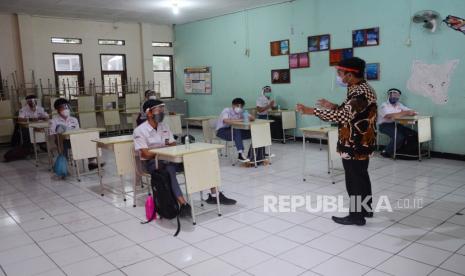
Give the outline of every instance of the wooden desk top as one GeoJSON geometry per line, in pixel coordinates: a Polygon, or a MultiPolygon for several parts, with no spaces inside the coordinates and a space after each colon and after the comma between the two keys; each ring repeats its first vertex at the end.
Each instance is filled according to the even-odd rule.
{"type": "Polygon", "coordinates": [[[255,124],[263,124],[270,123],[274,122],[274,120],[258,119],[257,119],[253,121],[249,121],[248,123],[242,122],[244,121],[238,122],[234,122],[229,124],[229,125],[236,126],[247,126],[255,124]]]}
{"type": "Polygon", "coordinates": [[[39,122],[31,122],[29,123],[29,127],[34,128],[38,128],[42,129],[43,128],[47,128],[49,127],[49,123],[46,121],[43,121],[39,122]]]}
{"type": "Polygon", "coordinates": [[[212,116],[209,115],[205,116],[200,116],[184,118],[185,121],[204,121],[212,119],[217,119],[218,117],[219,116],[210,115],[212,116]]]}
{"type": "Polygon", "coordinates": [[[61,134],[61,135],[65,136],[69,136],[69,135],[85,133],[94,132],[102,132],[106,130],[105,128],[83,128],[81,129],[69,130],[61,134]]]}
{"type": "Polygon", "coordinates": [[[180,145],[169,147],[165,147],[161,148],[151,149],[150,152],[156,154],[169,157],[181,157],[187,154],[188,154],[205,151],[224,148],[224,146],[223,145],[204,143],[191,143],[193,144],[189,144],[189,148],[186,147],[186,145],[180,145]]]}
{"type": "Polygon", "coordinates": [[[124,136],[119,136],[96,139],[91,141],[98,143],[97,144],[107,145],[123,143],[128,143],[133,142],[133,136],[131,135],[122,135],[124,136]]]}
{"type": "Polygon", "coordinates": [[[313,126],[309,127],[299,128],[299,130],[305,133],[306,132],[315,132],[325,134],[332,130],[337,130],[337,127],[327,126],[327,125],[325,126],[313,126]]]}

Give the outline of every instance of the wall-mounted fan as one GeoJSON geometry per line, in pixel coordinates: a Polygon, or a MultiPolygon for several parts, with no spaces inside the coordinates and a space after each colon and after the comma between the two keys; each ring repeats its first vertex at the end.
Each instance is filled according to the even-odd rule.
{"type": "Polygon", "coordinates": [[[417,12],[412,18],[413,23],[423,23],[423,28],[432,33],[433,33],[437,30],[439,25],[441,22],[440,14],[438,12],[431,10],[425,10],[417,12]]]}

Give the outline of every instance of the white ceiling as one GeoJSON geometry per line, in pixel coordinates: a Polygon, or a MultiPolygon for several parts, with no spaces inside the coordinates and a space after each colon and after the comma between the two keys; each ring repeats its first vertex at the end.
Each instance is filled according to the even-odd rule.
{"type": "Polygon", "coordinates": [[[175,15],[172,12],[172,0],[0,0],[0,12],[24,13],[34,15],[39,15],[103,20],[108,21],[117,21],[146,22],[162,24],[181,24],[222,15],[258,7],[285,2],[289,2],[289,0],[177,0],[179,7],[179,14],[175,15]]]}

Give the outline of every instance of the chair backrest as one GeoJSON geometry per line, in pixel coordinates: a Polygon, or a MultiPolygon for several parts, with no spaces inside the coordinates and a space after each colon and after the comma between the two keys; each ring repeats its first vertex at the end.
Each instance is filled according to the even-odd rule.
{"type": "Polygon", "coordinates": [[[170,128],[171,132],[175,135],[182,135],[182,131],[181,116],[179,115],[166,115],[164,121],[170,128]]]}
{"type": "Polygon", "coordinates": [[[215,138],[216,134],[216,127],[217,119],[211,119],[203,121],[202,122],[202,127],[204,139],[204,143],[205,142],[211,143],[214,138],[215,138]]]}
{"type": "Polygon", "coordinates": [[[129,143],[120,143],[114,144],[114,148],[115,158],[117,170],[117,174],[121,176],[124,175],[129,174],[133,174],[135,170],[135,164],[132,159],[127,157],[133,155],[134,148],[134,144],[135,143],[131,142],[129,143]]]}
{"type": "Polygon", "coordinates": [[[95,97],[93,96],[78,96],[78,109],[80,125],[81,128],[92,128],[97,127],[97,119],[95,111],[95,97]]]}

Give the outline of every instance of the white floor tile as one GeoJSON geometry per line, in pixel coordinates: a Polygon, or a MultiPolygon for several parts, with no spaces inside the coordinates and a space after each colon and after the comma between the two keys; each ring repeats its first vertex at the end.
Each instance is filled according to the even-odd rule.
{"type": "Polygon", "coordinates": [[[36,245],[34,244],[30,244],[22,246],[21,246],[4,251],[0,252],[0,264],[4,265],[17,262],[23,261],[31,258],[38,257],[44,255],[43,251],[36,245]]]}
{"type": "Polygon", "coordinates": [[[306,245],[316,249],[318,249],[327,253],[333,254],[336,255],[342,252],[348,248],[353,246],[356,242],[346,240],[338,237],[327,234],[308,242],[306,245]]]}
{"type": "Polygon", "coordinates": [[[275,258],[272,259],[251,268],[246,271],[253,275],[260,276],[278,276],[285,275],[287,276],[298,275],[304,272],[304,269],[294,265],[282,260],[275,258]]]}
{"type": "Polygon", "coordinates": [[[267,232],[272,233],[277,233],[290,228],[295,224],[279,219],[275,218],[270,218],[263,221],[257,223],[253,226],[267,232]]]}
{"type": "Polygon", "coordinates": [[[464,274],[459,274],[446,270],[439,268],[438,268],[432,272],[429,276],[461,276],[464,274]]]}
{"type": "Polygon", "coordinates": [[[149,251],[156,255],[160,255],[166,253],[188,246],[189,244],[176,237],[170,236],[167,236],[160,238],[139,244],[143,247],[149,251]]]}
{"type": "Polygon", "coordinates": [[[388,260],[379,266],[378,265],[377,269],[390,274],[401,276],[412,276],[410,275],[420,276],[427,275],[434,270],[433,266],[428,265],[399,256],[394,256],[388,260]]]}
{"type": "Polygon", "coordinates": [[[52,270],[56,268],[56,265],[46,256],[41,256],[39,257],[33,258],[18,262],[7,264],[2,266],[8,276],[9,275],[22,276],[33,275],[52,270]]]}
{"type": "Polygon", "coordinates": [[[44,241],[38,243],[41,248],[48,254],[60,251],[65,249],[84,245],[84,243],[74,236],[72,235],[69,235],[65,236],[51,239],[44,241]]]}
{"type": "Polygon", "coordinates": [[[43,241],[54,238],[65,236],[71,234],[68,230],[61,225],[58,225],[50,227],[44,229],[36,230],[38,231],[29,232],[29,235],[37,242],[43,241]]]}
{"type": "Polygon", "coordinates": [[[313,268],[311,270],[325,276],[338,276],[342,275],[347,276],[358,275],[362,275],[371,269],[367,267],[338,257],[334,257],[313,268]]]}
{"type": "Polygon", "coordinates": [[[49,254],[49,257],[56,263],[61,267],[88,259],[99,255],[96,252],[86,245],[81,245],[83,246],[79,246],[66,249],[53,253],[49,254]]]}
{"type": "Polygon", "coordinates": [[[465,272],[465,256],[457,254],[455,254],[452,256],[443,263],[440,267],[444,269],[458,273],[460,273],[464,274],[465,272]]]}
{"type": "Polygon", "coordinates": [[[354,262],[370,267],[375,267],[385,261],[393,255],[389,253],[370,247],[358,244],[351,248],[350,248],[339,255],[341,257],[354,262]]]}
{"type": "Polygon", "coordinates": [[[299,246],[284,253],[278,256],[280,258],[296,265],[303,268],[309,269],[327,260],[333,256],[324,252],[312,248],[307,246],[299,246]]]}
{"type": "Polygon", "coordinates": [[[130,265],[121,269],[126,275],[131,276],[144,276],[163,275],[167,275],[176,271],[177,269],[173,266],[161,259],[156,257],[131,265],[130,265]]]}
{"type": "Polygon", "coordinates": [[[188,267],[184,269],[187,274],[193,276],[207,276],[226,275],[224,276],[231,275],[235,275],[241,271],[237,268],[219,259],[215,258],[188,267]]]}
{"type": "Polygon", "coordinates": [[[116,269],[113,265],[100,256],[89,259],[63,267],[63,269],[68,276],[80,276],[84,275],[91,276],[97,275],[112,271],[116,269]]]}
{"type": "Polygon", "coordinates": [[[233,265],[234,266],[242,269],[246,269],[256,265],[265,261],[273,257],[272,256],[256,249],[246,246],[239,248],[220,256],[222,260],[233,265]]]}
{"type": "Polygon", "coordinates": [[[370,246],[374,248],[380,249],[394,254],[400,251],[406,247],[410,244],[410,242],[405,240],[388,235],[381,233],[379,233],[366,240],[362,242],[362,244],[370,246]]]}
{"type": "Polygon", "coordinates": [[[274,256],[276,256],[280,255],[280,254],[298,246],[299,244],[283,238],[275,236],[270,236],[268,237],[250,244],[250,246],[260,250],[274,256]]]}
{"type": "Polygon", "coordinates": [[[301,226],[297,226],[290,228],[282,232],[278,233],[278,235],[289,240],[299,243],[304,244],[314,239],[323,235],[324,234],[320,232],[312,229],[301,226]]]}
{"type": "Polygon", "coordinates": [[[207,223],[203,225],[202,226],[212,231],[222,234],[233,231],[233,230],[244,227],[244,224],[243,224],[232,219],[226,218],[222,218],[211,223],[207,223]]]}
{"type": "Polygon", "coordinates": [[[102,226],[100,227],[91,229],[76,233],[77,236],[84,241],[84,242],[89,243],[107,238],[117,235],[115,231],[110,228],[106,226],[102,226]]]}
{"type": "Polygon", "coordinates": [[[194,244],[195,247],[197,247],[213,256],[218,256],[238,248],[242,246],[242,244],[241,243],[227,237],[223,236],[217,236],[210,239],[205,240],[194,244]]]}
{"type": "Polygon", "coordinates": [[[134,242],[121,235],[117,235],[105,239],[90,243],[89,244],[91,247],[101,254],[104,254],[116,251],[117,250],[129,247],[135,244],[134,242]]]}
{"type": "Polygon", "coordinates": [[[406,248],[401,251],[398,255],[405,257],[425,263],[431,265],[438,266],[445,260],[453,254],[447,251],[432,247],[417,243],[413,243],[406,248]]]}
{"type": "Polygon", "coordinates": [[[245,244],[249,244],[258,240],[260,240],[270,235],[269,233],[259,229],[252,227],[245,227],[225,234],[225,237],[226,236],[237,241],[245,244]]]}
{"type": "Polygon", "coordinates": [[[119,268],[127,266],[146,260],[153,257],[153,254],[138,245],[135,245],[130,247],[125,248],[105,254],[104,257],[114,265],[119,268]]]}
{"type": "Polygon", "coordinates": [[[417,242],[426,245],[449,251],[454,252],[460,248],[465,244],[465,240],[446,235],[438,234],[440,233],[430,232],[418,240],[417,242]]]}
{"type": "Polygon", "coordinates": [[[211,258],[211,256],[205,252],[199,249],[190,246],[175,250],[169,253],[164,254],[160,256],[164,260],[178,268],[182,269],[195,264],[206,260],[211,258]]]}

